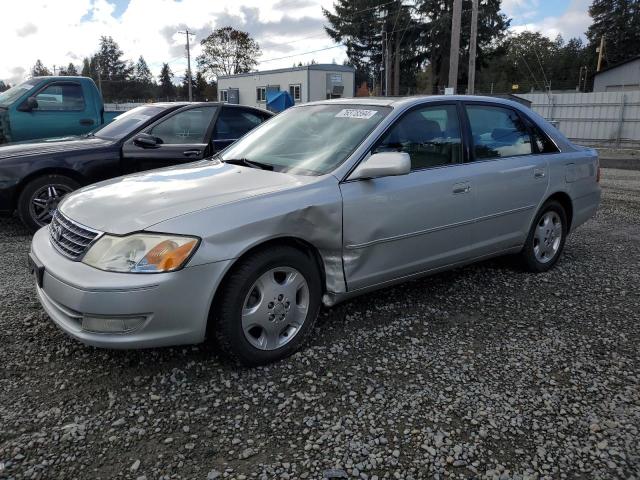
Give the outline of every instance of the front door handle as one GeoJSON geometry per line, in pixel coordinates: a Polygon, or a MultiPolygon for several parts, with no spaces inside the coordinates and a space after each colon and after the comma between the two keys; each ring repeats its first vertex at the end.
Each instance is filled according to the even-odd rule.
{"type": "Polygon", "coordinates": [[[183,153],[184,156],[189,156],[187,157],[193,156],[197,156],[201,154],[201,150],[197,149],[191,149],[189,150],[185,150],[183,153]]]}
{"type": "Polygon", "coordinates": [[[92,119],[88,118],[84,118],[79,120],[80,125],[87,126],[89,126],[94,125],[95,121],[92,119]]]}
{"type": "Polygon", "coordinates": [[[545,175],[545,171],[544,169],[536,168],[538,169],[534,169],[534,177],[537,178],[543,178],[545,175]]]}
{"type": "Polygon", "coordinates": [[[468,193],[471,189],[471,187],[469,183],[465,182],[464,183],[460,183],[454,184],[452,192],[454,193],[452,194],[461,194],[468,193]]]}

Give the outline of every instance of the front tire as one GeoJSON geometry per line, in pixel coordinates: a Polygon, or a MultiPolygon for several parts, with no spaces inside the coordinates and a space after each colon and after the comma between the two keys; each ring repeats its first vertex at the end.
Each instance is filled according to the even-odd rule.
{"type": "Polygon", "coordinates": [[[320,308],[322,290],[320,274],[313,258],[308,254],[290,246],[275,246],[257,252],[240,261],[223,284],[213,306],[212,328],[217,344],[225,355],[247,366],[264,365],[290,356],[303,345],[311,333],[320,308]]]}
{"type": "Polygon", "coordinates": [[[49,223],[59,203],[64,196],[79,188],[80,184],[71,178],[63,175],[53,174],[40,176],[32,180],[25,186],[20,194],[17,207],[18,215],[24,225],[34,232],[49,223]]]}
{"type": "Polygon", "coordinates": [[[521,255],[524,266],[528,271],[539,273],[548,271],[555,266],[563,250],[568,232],[568,224],[565,210],[559,202],[551,200],[544,204],[536,216],[531,228],[521,255]]]}

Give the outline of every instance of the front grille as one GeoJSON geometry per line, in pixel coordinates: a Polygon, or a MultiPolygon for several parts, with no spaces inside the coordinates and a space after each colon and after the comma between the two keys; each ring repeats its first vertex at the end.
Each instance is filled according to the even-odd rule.
{"type": "Polygon", "coordinates": [[[96,238],[100,233],[78,224],[67,218],[56,209],[49,227],[49,234],[52,244],[64,255],[73,260],[79,260],[84,254],[89,246],[96,238]]]}

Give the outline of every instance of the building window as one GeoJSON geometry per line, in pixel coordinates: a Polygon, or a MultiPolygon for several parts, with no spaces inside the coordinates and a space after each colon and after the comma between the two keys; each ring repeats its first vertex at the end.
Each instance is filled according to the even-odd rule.
{"type": "Polygon", "coordinates": [[[295,84],[293,85],[289,85],[289,92],[294,101],[300,101],[301,99],[301,85],[299,84],[295,84]]]}
{"type": "Polygon", "coordinates": [[[221,90],[220,93],[220,101],[223,102],[228,102],[228,90],[221,90]]]}
{"type": "Polygon", "coordinates": [[[256,90],[256,101],[259,102],[265,102],[266,100],[266,87],[257,87],[256,90]]]}

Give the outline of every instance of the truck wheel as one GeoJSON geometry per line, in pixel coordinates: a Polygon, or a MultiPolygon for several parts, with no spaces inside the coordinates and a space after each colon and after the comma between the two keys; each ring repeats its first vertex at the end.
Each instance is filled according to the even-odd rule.
{"type": "Polygon", "coordinates": [[[262,365],[282,359],[296,352],[304,343],[311,332],[319,311],[321,299],[321,279],[314,258],[297,249],[287,246],[277,246],[254,253],[239,262],[222,285],[213,307],[212,330],[218,345],[224,354],[248,366],[262,365]]]}
{"type": "Polygon", "coordinates": [[[552,200],[545,203],[536,216],[531,228],[524,247],[521,253],[522,260],[525,268],[532,272],[544,272],[550,270],[557,262],[561,254],[566,240],[567,233],[567,219],[565,211],[561,204],[552,200]]]}
{"type": "Polygon", "coordinates": [[[17,208],[20,219],[30,230],[34,232],[49,223],[60,201],[64,196],[80,187],[78,182],[64,175],[52,174],[38,177],[30,181],[23,189],[19,196],[17,208]]]}

